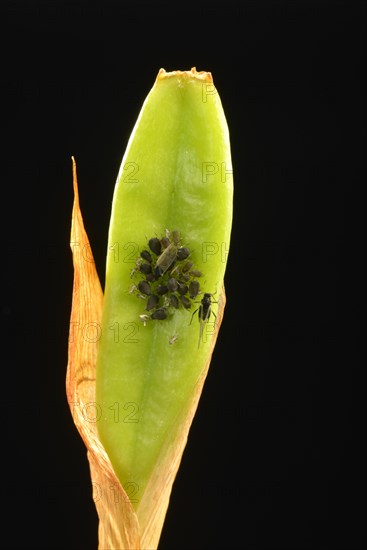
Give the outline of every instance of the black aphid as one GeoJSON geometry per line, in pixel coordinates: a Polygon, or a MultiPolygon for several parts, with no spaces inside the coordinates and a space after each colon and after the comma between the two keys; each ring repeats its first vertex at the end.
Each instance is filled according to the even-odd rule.
{"type": "Polygon", "coordinates": [[[157,295],[153,294],[151,295],[150,295],[147,301],[146,310],[149,311],[153,309],[157,306],[159,302],[159,298],[157,295]]]}
{"type": "Polygon", "coordinates": [[[141,293],[145,295],[149,295],[151,294],[151,290],[149,282],[145,281],[140,281],[138,284],[138,288],[141,293]]]}
{"type": "Polygon", "coordinates": [[[189,262],[186,262],[182,268],[182,273],[186,273],[187,272],[192,268],[193,264],[193,262],[191,261],[187,261],[189,262]]]}
{"type": "Polygon", "coordinates": [[[195,298],[198,294],[200,289],[200,285],[198,281],[194,280],[193,282],[192,280],[189,286],[189,295],[191,299],[195,298]]]}
{"type": "Polygon", "coordinates": [[[153,282],[157,280],[157,279],[154,273],[150,273],[146,274],[146,280],[149,282],[153,282]]]}
{"type": "Polygon", "coordinates": [[[187,309],[189,309],[191,306],[191,302],[186,296],[182,295],[180,296],[180,300],[183,306],[187,309]]]}
{"type": "Polygon", "coordinates": [[[161,240],[161,244],[163,249],[169,248],[168,247],[171,243],[169,238],[167,237],[162,237],[161,240]]]}
{"type": "Polygon", "coordinates": [[[168,286],[161,284],[156,289],[156,293],[161,296],[167,293],[168,293],[168,286]]]}
{"type": "Polygon", "coordinates": [[[189,257],[190,253],[189,249],[186,247],[182,247],[178,249],[177,254],[177,259],[181,261],[189,257]]]}
{"type": "Polygon", "coordinates": [[[176,295],[172,294],[170,297],[170,303],[174,308],[178,309],[179,307],[179,303],[178,299],[176,295]]]}
{"type": "Polygon", "coordinates": [[[168,279],[167,284],[168,289],[170,292],[174,292],[177,290],[178,286],[178,280],[172,277],[168,279]]]}
{"type": "Polygon", "coordinates": [[[171,234],[173,242],[178,246],[180,241],[180,235],[179,231],[175,230],[171,234]]]}
{"type": "Polygon", "coordinates": [[[193,277],[200,277],[202,276],[202,272],[198,270],[192,270],[188,273],[193,277]]]}
{"type": "Polygon", "coordinates": [[[140,272],[146,275],[152,272],[152,268],[151,264],[147,263],[142,263],[139,268],[140,272]]]}
{"type": "Polygon", "coordinates": [[[151,319],[156,320],[163,320],[167,318],[167,315],[166,308],[162,307],[160,308],[159,308],[154,312],[151,315],[151,319]]]}
{"type": "Polygon", "coordinates": [[[154,237],[155,238],[151,238],[148,242],[149,247],[153,253],[157,255],[158,256],[161,254],[162,248],[160,240],[158,238],[154,237]]]}
{"type": "Polygon", "coordinates": [[[178,292],[180,295],[184,295],[188,292],[188,288],[186,284],[180,283],[179,282],[178,288],[178,292]]]}
{"type": "Polygon", "coordinates": [[[141,258],[142,258],[148,262],[148,263],[152,263],[152,257],[149,251],[147,250],[143,250],[140,254],[141,258]]]}

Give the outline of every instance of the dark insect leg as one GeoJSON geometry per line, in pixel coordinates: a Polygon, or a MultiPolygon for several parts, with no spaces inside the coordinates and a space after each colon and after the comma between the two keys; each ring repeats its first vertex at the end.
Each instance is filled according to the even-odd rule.
{"type": "Polygon", "coordinates": [[[190,326],[193,318],[193,317],[195,314],[199,309],[198,307],[193,313],[191,317],[191,319],[189,324],[190,326]]]}

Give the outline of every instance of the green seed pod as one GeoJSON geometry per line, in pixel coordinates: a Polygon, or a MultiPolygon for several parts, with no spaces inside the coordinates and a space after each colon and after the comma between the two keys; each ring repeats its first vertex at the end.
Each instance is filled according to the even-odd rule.
{"type": "Polygon", "coordinates": [[[127,290],[131,287],[131,272],[141,250],[148,245],[152,251],[167,230],[179,232],[182,245],[189,250],[190,260],[203,275],[202,292],[213,294],[220,302],[229,247],[232,218],[233,182],[228,129],[219,96],[210,74],[193,70],[168,73],[161,69],[153,87],[146,99],[128,144],[118,176],[113,199],[109,236],[101,337],[98,348],[96,384],[96,403],[102,412],[97,423],[98,433],[122,486],[127,487],[134,509],[138,508],[163,447],[174,439],[177,419],[187,407],[194,387],[211,357],[211,342],[215,337],[214,316],[207,324],[198,350],[200,323],[190,321],[199,304],[189,310],[190,300],[186,306],[162,308],[152,315],[148,323],[144,311],[145,303],[127,290]]]}

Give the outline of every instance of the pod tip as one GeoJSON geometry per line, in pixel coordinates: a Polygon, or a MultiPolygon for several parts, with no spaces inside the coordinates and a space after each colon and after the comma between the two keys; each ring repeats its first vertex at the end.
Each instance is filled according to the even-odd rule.
{"type": "Polygon", "coordinates": [[[200,80],[204,82],[213,82],[212,73],[205,71],[197,71],[195,66],[190,69],[192,70],[185,71],[177,70],[168,72],[163,68],[160,69],[157,76],[157,81],[164,79],[173,77],[177,77],[192,78],[200,80]]]}
{"type": "Polygon", "coordinates": [[[72,164],[73,183],[74,195],[74,199],[77,204],[79,200],[78,187],[77,177],[76,162],[74,156],[71,156],[72,164]]]}

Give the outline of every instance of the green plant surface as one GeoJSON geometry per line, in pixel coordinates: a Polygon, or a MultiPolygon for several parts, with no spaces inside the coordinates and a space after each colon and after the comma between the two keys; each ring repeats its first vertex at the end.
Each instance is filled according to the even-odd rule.
{"type": "Polygon", "coordinates": [[[222,291],[232,224],[233,181],[228,128],[219,96],[209,74],[193,71],[166,73],[161,71],[143,106],[129,141],[118,176],[114,193],[108,243],[106,276],[101,333],[98,348],[96,382],[97,430],[118,478],[137,509],[163,444],[174,436],[176,420],[186,406],[194,386],[210,357],[214,329],[214,314],[203,327],[203,337],[198,348],[199,331],[198,312],[204,292],[212,294],[212,308],[214,313],[222,291]],[[131,273],[142,250],[148,249],[149,238],[164,236],[166,229],[179,231],[181,239],[180,246],[188,247],[195,269],[201,270],[200,284],[201,290],[190,308],[167,308],[167,319],[141,322],[140,315],[150,313],[145,310],[146,301],[130,291],[133,284],[131,273]]]}

